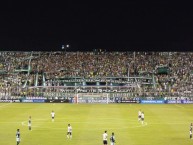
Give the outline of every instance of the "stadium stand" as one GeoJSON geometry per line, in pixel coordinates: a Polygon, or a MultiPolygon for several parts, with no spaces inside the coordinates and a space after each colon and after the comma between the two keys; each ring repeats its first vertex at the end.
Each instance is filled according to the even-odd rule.
{"type": "MultiPolygon", "coordinates": [[[[173,99],[180,98],[193,100],[193,52],[109,52],[100,50],[96,50],[91,52],[66,52],[62,51],[54,52],[23,52],[1,51],[0,54],[0,98],[2,99],[26,97],[47,97],[50,95],[44,95],[51,93],[59,94],[63,92],[63,87],[72,87],[73,89],[79,87],[90,86],[122,87],[127,86],[130,79],[138,85],[137,87],[131,87],[126,96],[122,95],[122,97],[136,98],[141,97],[147,99],[154,99],[159,97],[167,99],[173,99]],[[86,82],[85,79],[100,79],[105,81],[86,82]],[[141,81],[137,81],[139,77],[141,81]],[[119,83],[115,83],[115,81],[119,81],[119,83]],[[69,81],[74,79],[76,81],[69,81]]],[[[66,96],[73,95],[69,93],[64,95],[66,96]]]]}

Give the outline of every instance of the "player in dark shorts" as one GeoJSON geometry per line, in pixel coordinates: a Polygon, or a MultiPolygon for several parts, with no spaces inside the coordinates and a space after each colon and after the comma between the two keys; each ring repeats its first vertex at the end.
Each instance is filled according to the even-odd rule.
{"type": "Polygon", "coordinates": [[[52,120],[52,122],[54,122],[55,114],[56,113],[52,110],[51,114],[52,120]]]}
{"type": "Polygon", "coordinates": [[[67,138],[70,139],[68,138],[72,139],[72,128],[70,124],[68,124],[67,133],[67,138]]]}
{"type": "Polygon", "coordinates": [[[141,123],[144,124],[144,112],[142,112],[141,117],[141,123]]]}
{"type": "Polygon", "coordinates": [[[107,136],[107,132],[106,130],[103,134],[103,144],[106,145],[107,145],[107,140],[108,134],[107,136]]]}
{"type": "Polygon", "coordinates": [[[31,130],[31,116],[29,116],[28,125],[29,130],[31,130]]]}
{"type": "Polygon", "coordinates": [[[20,143],[20,131],[21,130],[17,129],[16,134],[16,145],[19,145],[20,143]]]}
{"type": "Polygon", "coordinates": [[[142,113],[140,109],[138,112],[138,121],[141,121],[141,115],[142,113]]]}
{"type": "Polygon", "coordinates": [[[190,129],[190,139],[192,139],[192,124],[191,122],[190,129]]]}

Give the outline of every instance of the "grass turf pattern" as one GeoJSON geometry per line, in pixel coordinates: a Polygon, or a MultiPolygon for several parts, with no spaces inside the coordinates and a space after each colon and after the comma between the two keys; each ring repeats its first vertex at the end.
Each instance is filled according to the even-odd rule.
{"type": "Polygon", "coordinates": [[[54,104],[50,103],[46,104],[24,103],[23,104],[17,103],[0,103],[0,145],[11,145],[16,144],[15,137],[16,129],[19,128],[21,135],[21,141],[20,145],[94,145],[102,145],[102,135],[106,129],[107,130],[108,136],[108,144],[110,144],[109,138],[112,132],[115,132],[116,145],[193,145],[193,140],[189,140],[189,131],[190,123],[193,122],[193,105],[189,104],[163,104],[159,105],[141,104],[54,104]],[[145,114],[145,122],[143,125],[138,120],[138,111],[141,109],[145,114]],[[71,124],[73,135],[71,140],[66,138],[67,128],[67,124],[71,124]],[[32,116],[32,131],[29,131],[27,125],[29,116],[32,116]],[[52,122],[50,113],[53,109],[55,113],[55,121],[52,122]]]}

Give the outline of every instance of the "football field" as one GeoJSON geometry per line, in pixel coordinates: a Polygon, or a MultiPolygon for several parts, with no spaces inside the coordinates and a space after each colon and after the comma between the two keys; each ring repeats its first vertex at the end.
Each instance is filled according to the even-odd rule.
{"type": "Polygon", "coordinates": [[[107,130],[108,136],[108,144],[110,145],[109,139],[113,131],[115,133],[116,145],[193,145],[193,139],[189,140],[189,133],[190,123],[193,122],[193,105],[171,104],[164,105],[136,104],[61,104],[53,104],[49,103],[45,104],[11,103],[0,103],[0,145],[16,145],[16,129],[19,128],[21,135],[21,141],[20,145],[102,145],[102,135],[106,129],[107,130]],[[145,115],[145,121],[143,125],[138,120],[138,112],[139,110],[143,111],[145,115]],[[66,137],[68,123],[72,125],[72,138],[71,140],[66,137]],[[28,119],[30,115],[32,118],[32,131],[28,131],[28,119]],[[53,109],[55,113],[55,121],[52,123],[51,116],[51,112],[53,109]]]}

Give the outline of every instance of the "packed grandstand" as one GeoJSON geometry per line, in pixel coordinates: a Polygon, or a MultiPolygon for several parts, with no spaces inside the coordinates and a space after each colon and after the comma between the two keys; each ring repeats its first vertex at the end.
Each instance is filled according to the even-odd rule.
{"type": "Polygon", "coordinates": [[[100,50],[90,51],[92,52],[82,52],[78,51],[74,52],[59,51],[53,52],[38,51],[33,52],[5,51],[0,51],[0,97],[2,100],[11,99],[16,99],[24,97],[27,98],[46,98],[55,97],[68,99],[78,93],[93,93],[91,94],[109,93],[109,97],[113,99],[116,97],[138,99],[142,98],[151,100],[156,98],[169,99],[177,99],[175,98],[193,100],[193,52],[115,52],[111,52],[100,50]]]}

